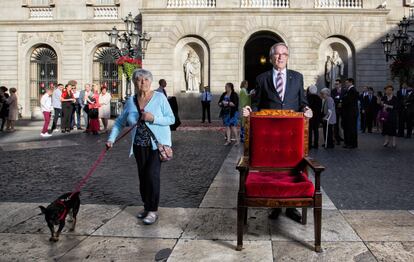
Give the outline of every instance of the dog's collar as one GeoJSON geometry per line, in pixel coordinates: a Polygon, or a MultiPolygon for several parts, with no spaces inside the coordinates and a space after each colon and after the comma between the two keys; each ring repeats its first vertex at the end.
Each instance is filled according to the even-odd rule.
{"type": "Polygon", "coordinates": [[[68,211],[67,207],[63,201],[59,200],[57,200],[56,203],[62,205],[64,207],[64,211],[62,213],[59,217],[58,220],[64,220],[68,211]]]}

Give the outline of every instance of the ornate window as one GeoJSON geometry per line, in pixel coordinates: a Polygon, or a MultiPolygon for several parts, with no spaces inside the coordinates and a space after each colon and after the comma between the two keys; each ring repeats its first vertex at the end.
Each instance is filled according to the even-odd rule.
{"type": "Polygon", "coordinates": [[[95,52],[93,63],[93,82],[97,84],[102,87],[103,86],[107,87],[108,92],[112,94],[113,99],[120,99],[122,96],[122,78],[118,74],[118,65],[116,64],[116,60],[119,56],[109,45],[100,46],[95,52]]]}
{"type": "Polygon", "coordinates": [[[39,106],[39,99],[45,92],[46,87],[54,88],[57,84],[58,74],[58,58],[56,52],[50,46],[46,45],[41,45],[34,49],[31,55],[30,62],[30,97],[31,107],[39,106]]]}

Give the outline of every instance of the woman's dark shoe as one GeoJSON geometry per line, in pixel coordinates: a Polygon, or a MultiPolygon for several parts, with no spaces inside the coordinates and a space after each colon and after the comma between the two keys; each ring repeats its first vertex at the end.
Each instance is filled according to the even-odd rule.
{"type": "Polygon", "coordinates": [[[386,142],[382,145],[385,147],[387,147],[389,143],[390,142],[386,142]]]}
{"type": "Polygon", "coordinates": [[[142,210],[142,211],[138,213],[137,218],[139,219],[143,219],[147,216],[149,212],[145,210],[142,210]]]}

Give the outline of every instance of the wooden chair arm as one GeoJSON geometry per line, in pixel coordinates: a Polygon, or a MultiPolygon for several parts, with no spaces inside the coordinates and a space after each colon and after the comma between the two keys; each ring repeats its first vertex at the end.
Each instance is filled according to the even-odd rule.
{"type": "Polygon", "coordinates": [[[325,167],[320,164],[320,163],[313,159],[309,157],[305,157],[304,160],[306,165],[310,167],[315,173],[320,173],[324,171],[325,169],[325,167]]]}
{"type": "Polygon", "coordinates": [[[239,161],[236,167],[240,174],[239,183],[239,194],[242,193],[242,195],[245,191],[245,183],[249,169],[249,164],[248,166],[249,161],[248,157],[244,156],[242,156],[239,161]]]}
{"type": "Polygon", "coordinates": [[[325,167],[320,164],[315,160],[309,157],[305,157],[304,159],[305,165],[309,166],[313,171],[314,172],[315,180],[315,189],[317,193],[320,193],[320,183],[321,185],[320,177],[321,171],[322,173],[325,169],[325,167]]]}

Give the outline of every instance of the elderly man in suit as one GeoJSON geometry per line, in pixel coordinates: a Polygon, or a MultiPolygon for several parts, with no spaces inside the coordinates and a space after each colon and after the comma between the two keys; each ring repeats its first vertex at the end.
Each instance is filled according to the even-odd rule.
{"type": "MultiPolygon", "coordinates": [[[[252,107],[246,106],[243,110],[243,116],[248,117],[251,111],[258,111],[264,109],[282,109],[300,111],[304,111],[306,117],[311,118],[312,116],[312,112],[308,106],[304,88],[303,75],[296,71],[287,69],[289,50],[288,46],[284,43],[277,43],[271,47],[269,54],[270,60],[273,66],[272,70],[263,73],[256,78],[256,85],[254,95],[252,98],[252,107]]],[[[286,208],[286,215],[290,218],[298,222],[301,222],[301,215],[299,211],[294,208],[286,208]]],[[[276,209],[273,209],[269,217],[272,219],[276,219],[281,212],[280,208],[276,209]]]]}

